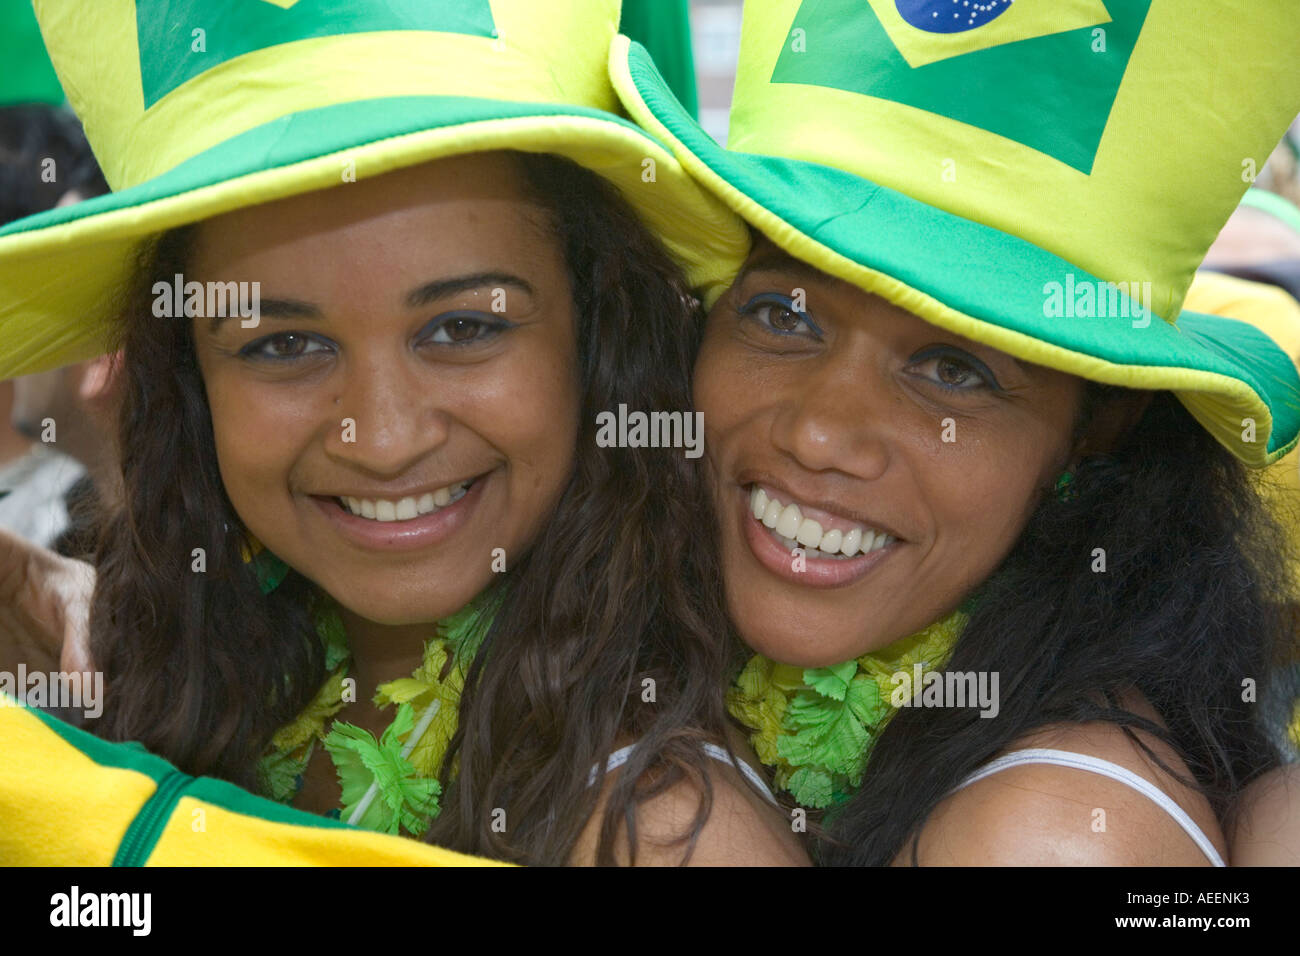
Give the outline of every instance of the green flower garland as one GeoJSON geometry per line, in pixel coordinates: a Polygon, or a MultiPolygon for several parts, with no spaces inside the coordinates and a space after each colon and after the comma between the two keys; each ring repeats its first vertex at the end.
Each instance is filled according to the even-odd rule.
{"type": "Polygon", "coordinates": [[[761,761],[774,770],[776,788],[788,791],[800,805],[822,809],[845,802],[860,783],[871,748],[896,709],[891,703],[895,673],[906,672],[910,678],[917,663],[923,672],[943,667],[968,619],[965,613],[958,611],[922,631],[885,648],[833,667],[802,669],[755,656],[746,665],[727,694],[728,711],[753,732],[749,739],[761,761]]]}
{"type": "MultiPolygon", "coordinates": [[[[422,663],[411,676],[380,685],[373,700],[378,708],[396,705],[394,720],[378,739],[361,727],[330,719],[344,707],[343,692],[351,656],[338,605],[323,600],[316,616],[316,629],[325,649],[325,665],[330,675],[302,714],[277,732],[258,768],[263,793],[278,801],[289,804],[301,789],[305,771],[318,743],[323,744],[334,762],[342,792],[341,819],[380,833],[422,835],[440,811],[438,778],[449,742],[457,727],[459,704],[465,677],[500,604],[500,590],[491,587],[459,612],[437,623],[433,638],[426,643],[422,663]]],[[[275,589],[288,573],[288,566],[257,545],[247,557],[265,594],[275,589]]]]}

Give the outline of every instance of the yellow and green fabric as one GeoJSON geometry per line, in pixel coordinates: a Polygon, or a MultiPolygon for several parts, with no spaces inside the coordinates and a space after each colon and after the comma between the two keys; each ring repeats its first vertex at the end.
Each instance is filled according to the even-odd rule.
{"type": "MultiPolygon", "coordinates": [[[[1300,304],[1281,288],[1220,273],[1202,271],[1197,273],[1186,298],[1186,307],[1197,312],[1233,318],[1248,323],[1268,335],[1300,367],[1300,304]]],[[[1269,500],[1275,515],[1287,530],[1293,547],[1300,555],[1300,448],[1296,448],[1271,465],[1263,474],[1262,490],[1269,500]]],[[[1294,593],[1300,601],[1300,566],[1292,568],[1294,593]]]]}
{"type": "Polygon", "coordinates": [[[951,0],[746,0],[728,149],[720,148],[676,103],[644,51],[623,39],[611,58],[611,78],[632,118],[663,140],[703,184],[786,252],[944,328],[1026,360],[1098,381],[1137,388],[1171,390],[1217,439],[1250,465],[1263,466],[1290,451],[1300,431],[1300,379],[1292,362],[1268,338],[1247,324],[1182,310],[1185,293],[1204,254],[1300,106],[1300,37],[1291,0],[1029,0],[958,3],[951,0]]]}
{"type": "Polygon", "coordinates": [[[21,706],[14,698],[0,693],[0,738],[4,743],[4,759],[0,763],[0,865],[81,866],[160,866],[199,865],[494,866],[496,862],[459,854],[410,840],[361,830],[327,818],[287,808],[217,779],[191,777],[136,744],[108,743],[43,712],[21,706]]]}
{"type": "Polygon", "coordinates": [[[243,207],[358,180],[445,156],[500,149],[555,153],[572,159],[612,181],[686,270],[691,283],[708,294],[724,287],[724,267],[747,243],[743,223],[690,179],[663,144],[622,117],[605,66],[620,18],[619,0],[190,0],[35,0],[45,45],[114,193],[14,223],[0,231],[0,380],[80,360],[104,351],[109,320],[142,240],[169,229],[243,207]]]}

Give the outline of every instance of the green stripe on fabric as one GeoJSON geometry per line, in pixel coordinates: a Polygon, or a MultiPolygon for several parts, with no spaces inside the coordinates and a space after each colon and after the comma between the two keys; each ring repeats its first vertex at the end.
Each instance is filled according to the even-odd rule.
{"type": "MultiPolygon", "coordinates": [[[[722,179],[803,234],[856,263],[896,279],[961,313],[1082,355],[1099,358],[1118,366],[1192,369],[1220,374],[1245,382],[1269,405],[1277,423],[1297,421],[1291,408],[1300,404],[1300,375],[1281,350],[1242,323],[1229,320],[1233,336],[1244,335],[1247,346],[1208,342],[1209,325],[1191,325],[1203,334],[1185,334],[1153,314],[1145,327],[1134,328],[1130,317],[1068,318],[1048,316],[1046,284],[1103,287],[1103,280],[1024,239],[947,212],[850,173],[816,163],[723,150],[672,101],[646,52],[633,44],[628,59],[629,72],[647,106],[672,135],[722,179]]],[[[1276,426],[1270,433],[1268,451],[1273,451],[1291,432],[1276,426]]]]}
{"type": "Polygon", "coordinates": [[[256,817],[270,822],[325,829],[357,830],[357,828],[341,821],[285,806],[276,802],[253,794],[227,782],[207,777],[194,779],[182,796],[193,798],[245,816],[256,817]]]}
{"type": "Polygon", "coordinates": [[[454,3],[425,0],[386,0],[382,3],[358,3],[354,0],[298,0],[288,8],[263,0],[213,3],[208,0],[135,0],[140,73],[146,109],[189,80],[235,58],[262,49],[301,40],[370,32],[409,31],[444,32],[481,37],[497,36],[489,0],[458,0],[454,3]]]}
{"type": "Polygon", "coordinates": [[[159,783],[176,770],[164,759],[149,752],[140,744],[135,742],[108,742],[36,708],[28,708],[48,729],[100,766],[131,770],[142,773],[159,783]]]}
{"type": "Polygon", "coordinates": [[[355,101],[287,115],[248,131],[195,156],[166,173],[135,187],[19,220],[0,229],[0,238],[78,221],[102,213],[129,208],[172,197],[268,169],[279,168],[391,138],[425,131],[487,121],[534,117],[579,117],[600,120],[634,132],[651,144],[656,140],[631,122],[594,108],[533,103],[514,103],[468,97],[429,96],[425,97],[392,97],[355,101]]]}
{"type": "Polygon", "coordinates": [[[137,814],[124,836],[111,865],[115,867],[139,867],[144,866],[156,845],[182,794],[190,777],[174,769],[171,774],[159,784],[158,788],[137,814]]]}

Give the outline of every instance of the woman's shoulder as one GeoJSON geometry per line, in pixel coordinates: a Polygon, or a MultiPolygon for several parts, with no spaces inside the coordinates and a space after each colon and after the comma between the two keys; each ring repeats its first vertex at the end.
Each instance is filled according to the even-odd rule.
{"type": "MultiPolygon", "coordinates": [[[[789,815],[769,801],[768,797],[745,779],[744,769],[717,757],[724,753],[720,747],[714,747],[705,767],[712,794],[709,814],[692,847],[688,863],[697,866],[809,866],[809,859],[801,836],[795,832],[789,815]]],[[[637,866],[679,866],[685,857],[687,844],[680,839],[691,830],[703,793],[691,780],[683,780],[640,805],[637,814],[637,866]]],[[[608,790],[618,774],[617,769],[605,775],[597,807],[570,855],[574,865],[590,865],[595,862],[608,790]]],[[[761,766],[743,739],[738,735],[729,742],[737,759],[750,768],[761,766]]],[[[620,826],[615,852],[616,861],[625,866],[628,862],[626,830],[620,826]]]]}
{"type": "MultiPolygon", "coordinates": [[[[918,852],[922,865],[1204,865],[1212,861],[1191,831],[1198,831],[1220,858],[1227,855],[1226,841],[1206,797],[1158,765],[1118,726],[1108,722],[1047,726],[1012,743],[987,770],[1006,765],[959,788],[940,803],[921,831],[918,852]]],[[[1169,746],[1146,733],[1134,731],[1170,769],[1191,779],[1186,765],[1169,746]]],[[[1140,702],[1129,708],[1150,717],[1153,713],[1140,702]]],[[[910,862],[910,847],[898,862],[910,862]]]]}
{"type": "Polygon", "coordinates": [[[1241,798],[1235,827],[1231,836],[1231,861],[1234,866],[1300,866],[1300,763],[1278,768],[1260,777],[1245,789],[1241,798]]]}

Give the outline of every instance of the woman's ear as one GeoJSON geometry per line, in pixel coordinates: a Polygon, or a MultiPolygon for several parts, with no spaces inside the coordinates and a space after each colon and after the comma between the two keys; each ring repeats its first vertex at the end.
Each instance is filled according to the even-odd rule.
{"type": "Polygon", "coordinates": [[[1124,439],[1145,413],[1155,392],[1122,389],[1100,398],[1092,413],[1088,424],[1076,444],[1071,460],[1076,463],[1084,457],[1110,454],[1124,439]]]}

